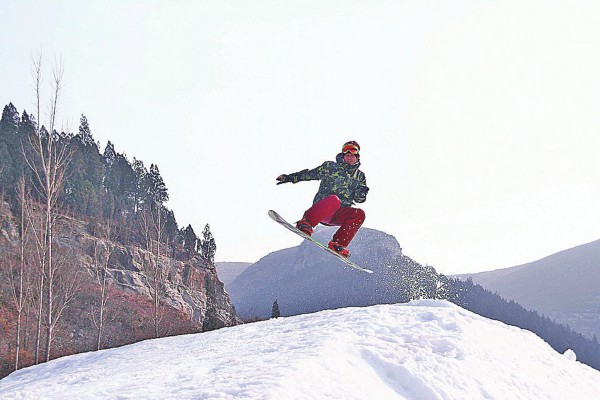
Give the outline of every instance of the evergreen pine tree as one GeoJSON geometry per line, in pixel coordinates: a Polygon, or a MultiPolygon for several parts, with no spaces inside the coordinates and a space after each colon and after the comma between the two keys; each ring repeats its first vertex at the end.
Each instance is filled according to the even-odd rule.
{"type": "Polygon", "coordinates": [[[87,119],[84,115],[81,115],[80,121],[79,132],[80,140],[83,144],[84,146],[95,145],[87,119]]]}
{"type": "Polygon", "coordinates": [[[18,143],[18,133],[20,117],[14,105],[11,103],[4,107],[0,121],[0,170],[3,172],[0,175],[0,186],[9,192],[13,194],[19,174],[19,169],[16,164],[21,152],[18,143]]]}
{"type": "Polygon", "coordinates": [[[135,173],[125,154],[117,154],[116,164],[119,180],[119,192],[121,205],[121,209],[126,213],[133,213],[135,209],[134,201],[137,188],[137,178],[135,173]]]}
{"type": "Polygon", "coordinates": [[[136,212],[145,202],[147,198],[147,193],[149,192],[148,185],[148,171],[144,165],[143,161],[139,160],[134,157],[132,166],[135,176],[135,189],[133,201],[134,201],[134,207],[136,212]]]}
{"type": "Polygon", "coordinates": [[[150,170],[148,174],[149,200],[151,200],[153,204],[161,205],[169,199],[167,188],[159,172],[158,168],[156,164],[151,164],[150,170]]]}
{"type": "Polygon", "coordinates": [[[278,318],[281,316],[279,306],[277,300],[274,301],[272,308],[272,313],[271,318],[278,318]]]}
{"type": "Polygon", "coordinates": [[[110,167],[114,164],[116,157],[116,152],[114,146],[111,141],[108,141],[103,154],[103,158],[106,165],[110,167]]]}
{"type": "Polygon", "coordinates": [[[19,125],[19,135],[21,139],[25,139],[30,135],[35,134],[37,128],[37,124],[34,116],[29,114],[25,110],[22,115],[20,124],[19,125]]]}
{"type": "Polygon", "coordinates": [[[16,174],[14,170],[14,163],[9,146],[0,140],[0,188],[4,190],[1,191],[8,190],[16,185],[12,184],[15,182],[16,174]]]}
{"type": "Polygon", "coordinates": [[[200,244],[200,252],[203,257],[209,260],[214,264],[214,260],[216,252],[216,245],[215,240],[210,230],[209,224],[206,225],[203,231],[203,237],[200,244]]]}
{"type": "Polygon", "coordinates": [[[138,210],[135,205],[135,199],[137,188],[136,175],[125,154],[116,153],[113,144],[109,141],[104,151],[103,160],[105,169],[104,184],[106,191],[114,196],[114,212],[119,214],[123,217],[130,213],[134,213],[138,210]]]}
{"type": "Polygon", "coordinates": [[[101,216],[103,212],[103,208],[100,201],[104,194],[102,187],[104,175],[104,168],[98,145],[94,142],[93,137],[86,118],[82,115],[78,134],[71,138],[70,143],[70,147],[72,150],[72,160],[68,167],[67,177],[65,183],[65,204],[75,211],[87,216],[97,217],[101,216]]]}
{"type": "Polygon", "coordinates": [[[17,134],[19,126],[20,117],[18,112],[15,106],[11,103],[10,103],[4,107],[0,121],[0,137],[11,135],[13,136],[17,134]]]}

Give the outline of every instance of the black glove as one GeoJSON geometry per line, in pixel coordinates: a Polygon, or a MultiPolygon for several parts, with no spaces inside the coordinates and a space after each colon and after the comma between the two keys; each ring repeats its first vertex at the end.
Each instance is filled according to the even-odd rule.
{"type": "Polygon", "coordinates": [[[366,201],[366,197],[369,190],[369,188],[365,186],[358,187],[355,192],[354,201],[358,203],[362,203],[366,201]]]}
{"type": "Polygon", "coordinates": [[[279,176],[275,179],[278,181],[277,185],[290,182],[290,178],[289,175],[283,174],[279,176]]]}

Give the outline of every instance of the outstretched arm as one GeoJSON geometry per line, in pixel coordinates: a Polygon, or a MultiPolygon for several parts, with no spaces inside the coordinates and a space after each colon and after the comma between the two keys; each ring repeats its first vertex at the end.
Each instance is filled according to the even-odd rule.
{"type": "Polygon", "coordinates": [[[277,185],[284,183],[297,183],[301,181],[320,180],[323,169],[325,164],[311,170],[306,169],[301,171],[290,174],[283,174],[277,177],[277,185]]]}

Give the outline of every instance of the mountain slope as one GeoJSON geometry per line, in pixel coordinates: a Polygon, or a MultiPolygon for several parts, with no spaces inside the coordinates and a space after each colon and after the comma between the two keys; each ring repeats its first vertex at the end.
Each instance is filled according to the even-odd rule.
{"type": "Polygon", "coordinates": [[[116,349],[70,356],[14,373],[0,382],[0,398],[86,399],[105,398],[150,399],[196,399],[200,398],[271,399],[323,398],[342,399],[518,399],[585,399],[600,398],[600,373],[554,351],[543,341],[529,332],[478,316],[447,302],[428,300],[399,305],[385,305],[324,311],[318,313],[255,323],[199,334],[151,340],[116,349]]]}
{"type": "Polygon", "coordinates": [[[498,292],[502,297],[514,300],[526,307],[544,314],[561,323],[567,324],[577,331],[589,337],[595,335],[600,338],[600,240],[599,240],[550,255],[540,260],[511,268],[468,275],[460,275],[460,279],[472,278],[474,282],[490,290],[498,292]]]}
{"type": "MultiPolygon", "coordinates": [[[[293,315],[332,308],[378,304],[398,301],[391,288],[398,281],[389,275],[388,266],[402,256],[401,247],[393,236],[371,229],[363,228],[358,233],[349,248],[356,263],[374,271],[371,275],[350,268],[331,255],[308,242],[302,241],[299,246],[274,252],[264,257],[247,269],[228,285],[227,290],[239,316],[243,318],[270,316],[273,302],[278,301],[282,315],[293,315]]],[[[321,228],[315,232],[314,237],[323,243],[328,243],[336,228],[321,228]]]]}

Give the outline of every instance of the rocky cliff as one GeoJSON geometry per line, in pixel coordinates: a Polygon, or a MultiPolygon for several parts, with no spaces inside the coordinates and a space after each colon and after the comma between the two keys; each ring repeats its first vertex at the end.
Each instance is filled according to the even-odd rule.
{"type": "MultiPolygon", "coordinates": [[[[197,255],[191,257],[173,253],[173,258],[161,257],[159,264],[162,268],[163,284],[161,303],[181,312],[204,331],[238,324],[240,321],[237,317],[228,295],[218,277],[215,265],[197,255]]],[[[124,245],[98,238],[89,233],[88,222],[62,216],[59,220],[60,224],[57,237],[58,244],[65,253],[70,254],[87,276],[94,276],[94,255],[97,248],[112,248],[108,264],[108,281],[113,287],[149,298],[151,297],[151,269],[154,265],[154,257],[146,250],[134,245],[124,245]]],[[[6,203],[0,208],[2,212],[0,228],[0,247],[16,247],[18,243],[18,229],[6,203]]]]}
{"type": "MultiPolygon", "coordinates": [[[[223,284],[219,279],[214,265],[197,255],[187,260],[162,257],[159,264],[163,266],[164,282],[164,295],[162,302],[184,313],[195,323],[202,326],[202,330],[212,330],[227,326],[235,325],[239,322],[223,284]]],[[[112,243],[115,247],[109,259],[110,282],[122,289],[146,296],[151,298],[151,283],[149,279],[154,263],[153,257],[145,250],[135,246],[125,246],[112,243]]],[[[74,236],[62,237],[62,242],[81,254],[82,265],[90,270],[93,262],[94,246],[105,245],[103,241],[84,233],[79,233],[74,236]]]]}

